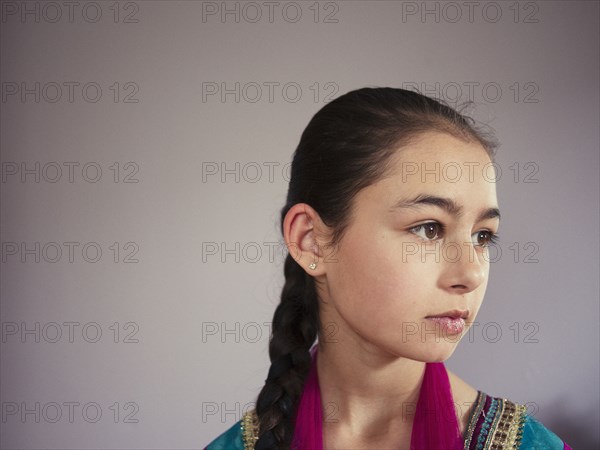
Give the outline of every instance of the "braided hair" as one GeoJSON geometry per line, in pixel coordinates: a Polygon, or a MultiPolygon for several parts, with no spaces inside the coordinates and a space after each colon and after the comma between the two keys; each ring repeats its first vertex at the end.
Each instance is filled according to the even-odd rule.
{"type": "MultiPolygon", "coordinates": [[[[353,199],[360,190],[372,184],[385,175],[392,155],[399,149],[426,132],[435,131],[446,133],[463,140],[480,143],[492,159],[498,144],[492,133],[444,102],[430,98],[417,92],[394,88],[362,88],[345,94],[327,104],[313,116],[302,135],[293,157],[287,200],[281,211],[281,225],[290,208],[297,203],[307,203],[317,212],[324,223],[333,230],[329,246],[339,242],[350,219],[353,199]]],[[[271,364],[265,384],[257,397],[256,410],[259,422],[259,438],[255,445],[255,450],[290,449],[294,431],[294,417],[311,363],[310,349],[320,333],[319,303],[314,279],[288,253],[284,265],[285,282],[281,295],[281,300],[274,313],[269,349],[271,364]]]]}

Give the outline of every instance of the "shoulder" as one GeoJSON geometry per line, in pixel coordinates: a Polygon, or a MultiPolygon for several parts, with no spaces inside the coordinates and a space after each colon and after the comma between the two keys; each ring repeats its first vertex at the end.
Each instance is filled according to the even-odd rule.
{"type": "Polygon", "coordinates": [[[570,449],[558,436],[546,427],[539,421],[532,416],[526,414],[523,431],[523,435],[520,449],[527,450],[534,450],[557,449],[557,450],[570,449]]]}
{"type": "Polygon", "coordinates": [[[570,448],[555,434],[547,428],[538,420],[528,414],[526,405],[520,404],[505,398],[492,396],[478,390],[477,398],[472,408],[465,434],[465,449],[494,448],[521,450],[562,450],[570,448]]]}
{"type": "Polygon", "coordinates": [[[205,447],[205,450],[224,450],[228,449],[235,450],[244,450],[242,438],[241,421],[238,421],[226,431],[213,440],[212,442],[205,447]]]}
{"type": "Polygon", "coordinates": [[[220,435],[204,448],[206,450],[250,450],[254,448],[254,443],[257,438],[258,423],[256,414],[253,410],[245,413],[241,420],[237,422],[226,431],[220,435]]]}

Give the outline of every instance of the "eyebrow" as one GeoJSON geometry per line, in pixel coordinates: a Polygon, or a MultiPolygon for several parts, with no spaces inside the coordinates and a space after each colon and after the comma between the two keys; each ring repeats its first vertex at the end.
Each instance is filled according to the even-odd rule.
{"type": "MultiPolygon", "coordinates": [[[[390,211],[397,209],[408,208],[417,208],[422,205],[431,205],[436,206],[444,210],[449,214],[456,217],[460,217],[465,209],[453,200],[449,198],[423,194],[420,194],[413,198],[406,200],[400,200],[390,208],[390,211]]],[[[501,217],[499,209],[494,207],[483,210],[477,218],[476,222],[488,219],[500,218],[501,217]]]]}

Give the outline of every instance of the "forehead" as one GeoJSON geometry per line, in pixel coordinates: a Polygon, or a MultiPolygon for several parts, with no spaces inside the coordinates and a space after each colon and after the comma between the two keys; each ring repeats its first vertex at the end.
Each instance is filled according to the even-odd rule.
{"type": "Polygon", "coordinates": [[[497,207],[495,174],[491,159],[482,145],[476,142],[467,142],[445,133],[430,132],[422,135],[396,152],[389,162],[387,176],[363,190],[360,196],[368,203],[379,203],[381,207],[389,206],[401,199],[423,194],[447,197],[470,209],[497,207]]]}

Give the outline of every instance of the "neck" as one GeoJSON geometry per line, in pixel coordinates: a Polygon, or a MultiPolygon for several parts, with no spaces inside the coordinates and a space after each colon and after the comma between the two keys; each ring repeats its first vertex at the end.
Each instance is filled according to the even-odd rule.
{"type": "Polygon", "coordinates": [[[376,352],[350,350],[345,351],[340,341],[334,343],[319,343],[317,355],[317,369],[325,422],[327,427],[328,415],[332,418],[329,422],[336,424],[343,423],[348,430],[360,434],[361,430],[386,428],[400,422],[407,424],[412,424],[426,363],[376,352]]]}

